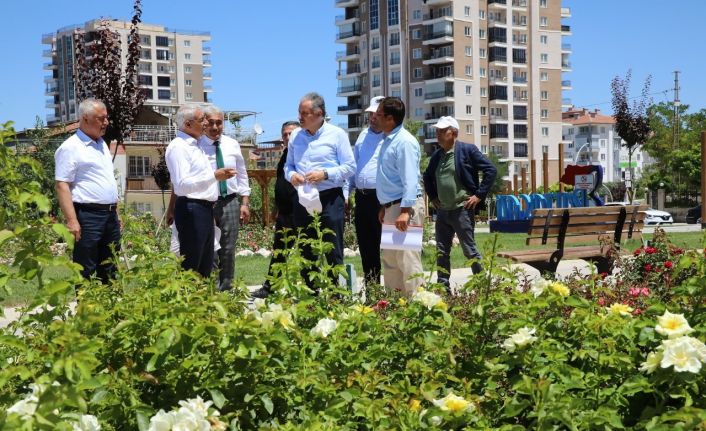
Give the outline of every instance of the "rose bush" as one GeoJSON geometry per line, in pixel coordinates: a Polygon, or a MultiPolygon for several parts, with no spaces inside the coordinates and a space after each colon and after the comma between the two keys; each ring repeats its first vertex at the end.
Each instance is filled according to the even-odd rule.
{"type": "MultiPolygon", "coordinates": [[[[276,266],[275,294],[266,301],[249,302],[244,287],[227,294],[215,291],[213,281],[181,270],[178,260],[159,245],[147,220],[127,216],[118,278],[109,285],[79,279],[77,267],[64,255],[54,256],[50,248],[59,236],[72,241],[63,227],[42,216],[1,225],[0,248],[12,243],[17,251],[11,264],[0,264],[0,289],[6,290],[10,277],[37,285],[37,294],[18,319],[0,333],[0,429],[110,429],[261,429],[265,430],[352,429],[502,429],[697,429],[706,423],[706,389],[704,343],[706,336],[706,261],[702,254],[690,251],[668,257],[672,265],[668,286],[655,278],[649,285],[628,276],[626,265],[617,274],[528,282],[495,263],[492,252],[485,253],[484,272],[471,277],[458,296],[446,296],[443,287],[429,283],[409,298],[371,288],[363,305],[328,283],[329,267],[322,258],[314,264],[321,293],[313,296],[301,280],[302,257],[292,246],[285,262],[276,266]],[[73,310],[70,302],[75,286],[78,290],[78,303],[73,310]],[[47,270],[55,265],[66,269],[57,275],[47,270]]],[[[42,213],[41,199],[32,199],[32,184],[21,186],[31,197],[14,201],[13,213],[27,205],[42,213]]],[[[0,165],[11,170],[17,160],[0,145],[0,165]]],[[[316,238],[310,245],[323,252],[327,246],[316,238]]],[[[0,220],[9,220],[3,206],[0,220]]]]}

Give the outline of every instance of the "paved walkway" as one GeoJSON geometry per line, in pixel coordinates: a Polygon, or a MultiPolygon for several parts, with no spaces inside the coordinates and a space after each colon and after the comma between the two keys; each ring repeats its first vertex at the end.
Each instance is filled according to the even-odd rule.
{"type": "MultiPolygon", "coordinates": [[[[586,261],[580,260],[562,260],[559,264],[557,271],[558,277],[566,277],[577,271],[582,274],[590,274],[590,266],[586,261]]],[[[455,290],[463,286],[472,274],[471,268],[459,268],[452,269],[450,281],[452,286],[455,290]]],[[[8,307],[4,309],[4,316],[0,318],[0,328],[6,327],[11,322],[19,318],[19,312],[13,307],[8,307]]],[[[525,264],[514,264],[510,267],[518,269],[525,273],[531,280],[540,276],[539,271],[525,264]]],[[[249,286],[249,290],[255,290],[261,286],[249,286]]],[[[361,287],[363,282],[361,277],[358,277],[358,282],[361,287]]],[[[435,274],[431,280],[436,280],[435,274]]]]}

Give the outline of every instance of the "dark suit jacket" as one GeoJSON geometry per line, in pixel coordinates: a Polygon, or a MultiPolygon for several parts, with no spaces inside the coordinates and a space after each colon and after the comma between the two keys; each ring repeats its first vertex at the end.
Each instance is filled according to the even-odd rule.
{"type": "MultiPolygon", "coordinates": [[[[474,144],[470,144],[457,141],[454,146],[455,167],[456,173],[467,192],[472,196],[475,195],[484,201],[495,179],[497,173],[497,169],[488,158],[484,156],[474,144]],[[482,181],[479,180],[479,172],[483,173],[482,181]]],[[[425,189],[431,200],[438,199],[438,193],[435,174],[439,162],[444,150],[440,148],[433,153],[428,166],[423,175],[425,189]]]]}

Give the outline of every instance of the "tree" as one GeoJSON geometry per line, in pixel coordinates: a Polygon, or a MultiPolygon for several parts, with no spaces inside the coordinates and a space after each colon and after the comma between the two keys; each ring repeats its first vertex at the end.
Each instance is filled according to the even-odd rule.
{"type": "Polygon", "coordinates": [[[110,117],[110,123],[104,137],[106,142],[117,141],[114,159],[117,154],[118,147],[124,147],[124,139],[129,135],[134,121],[144,101],[144,93],[139,89],[137,79],[138,73],[137,69],[140,56],[140,42],[137,25],[141,22],[141,0],[135,0],[126,56],[128,66],[122,71],[122,57],[120,38],[118,34],[110,28],[109,21],[102,19],[98,31],[87,33],[77,29],[74,34],[75,46],[75,57],[74,80],[76,84],[76,93],[79,101],[91,97],[99,99],[105,103],[110,117]]]}
{"type": "Polygon", "coordinates": [[[47,129],[41,119],[37,116],[35,122],[35,127],[26,132],[32,141],[32,146],[28,149],[27,155],[38,162],[44,170],[45,175],[38,178],[35,173],[28,169],[24,173],[28,181],[39,181],[42,193],[49,198],[51,208],[49,212],[52,216],[59,214],[59,206],[54,187],[55,183],[54,176],[55,168],[54,163],[54,154],[63,139],[67,138],[68,134],[63,127],[56,129],[47,129]]]}
{"type": "Polygon", "coordinates": [[[506,188],[505,180],[503,178],[509,175],[509,166],[507,162],[501,161],[499,156],[495,153],[490,152],[487,156],[489,160],[493,163],[497,170],[497,174],[493,183],[490,189],[489,194],[493,195],[502,194],[505,192],[506,188]]]}
{"type": "MultiPolygon", "coordinates": [[[[646,142],[650,134],[650,127],[647,112],[647,108],[649,104],[649,92],[651,80],[651,76],[647,77],[640,97],[636,98],[631,107],[629,100],[629,89],[631,78],[631,70],[629,70],[625,78],[614,77],[611,83],[613,113],[616,123],[616,130],[618,134],[624,141],[623,146],[627,148],[630,173],[630,179],[634,181],[634,169],[632,165],[632,156],[635,150],[641,145],[646,142]]],[[[632,204],[633,194],[630,187],[627,187],[627,192],[632,204]]]]}
{"type": "Polygon", "coordinates": [[[166,149],[163,147],[157,150],[159,154],[159,161],[151,166],[151,173],[157,185],[161,191],[163,204],[163,212],[166,212],[165,192],[171,188],[169,171],[166,163],[165,156],[166,149]]]}

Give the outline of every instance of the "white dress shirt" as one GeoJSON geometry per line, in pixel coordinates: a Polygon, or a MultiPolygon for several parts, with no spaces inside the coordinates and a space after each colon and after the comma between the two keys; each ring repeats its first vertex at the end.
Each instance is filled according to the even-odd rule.
{"type": "Polygon", "coordinates": [[[55,153],[55,180],[69,183],[73,202],[80,203],[114,204],[118,202],[118,191],[114,173],[114,167],[109,149],[101,137],[96,142],[80,130],[63,142],[55,153]]]}
{"type": "MultiPolygon", "coordinates": [[[[247,174],[245,161],[240,148],[238,141],[226,135],[221,135],[219,140],[225,168],[234,168],[236,171],[236,175],[226,181],[228,190],[228,194],[236,193],[241,196],[249,196],[251,191],[247,174]]],[[[198,142],[198,144],[207,156],[213,169],[217,169],[216,148],[212,139],[205,135],[202,135],[198,142]]]]}
{"type": "Polygon", "coordinates": [[[380,149],[385,137],[383,132],[375,133],[370,128],[366,128],[359,136],[354,147],[353,151],[356,164],[356,173],[351,179],[350,189],[376,189],[376,184],[377,168],[380,149]]]}
{"type": "Polygon", "coordinates": [[[165,156],[174,192],[178,196],[183,196],[194,199],[217,201],[218,191],[217,182],[213,169],[207,156],[194,138],[183,132],[179,131],[174,139],[168,145],[165,156]]]}

